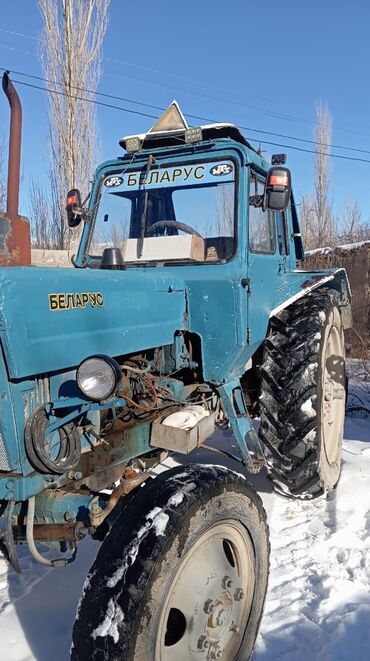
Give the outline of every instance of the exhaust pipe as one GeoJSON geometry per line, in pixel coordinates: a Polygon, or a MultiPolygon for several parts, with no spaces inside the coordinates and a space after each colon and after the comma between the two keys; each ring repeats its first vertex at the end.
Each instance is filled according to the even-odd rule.
{"type": "Polygon", "coordinates": [[[8,99],[11,112],[10,123],[8,167],[7,194],[7,206],[5,216],[0,215],[0,265],[6,266],[25,265],[31,265],[30,227],[27,219],[18,214],[19,200],[20,167],[21,147],[22,117],[22,109],[20,100],[16,90],[11,81],[8,72],[4,72],[2,79],[3,90],[8,99]]]}
{"type": "Polygon", "coordinates": [[[7,191],[7,206],[6,213],[7,217],[18,217],[19,192],[20,172],[21,140],[22,124],[22,109],[19,97],[11,81],[7,72],[4,72],[2,80],[2,84],[3,90],[8,99],[11,110],[10,125],[9,148],[8,170],[7,191]]]}

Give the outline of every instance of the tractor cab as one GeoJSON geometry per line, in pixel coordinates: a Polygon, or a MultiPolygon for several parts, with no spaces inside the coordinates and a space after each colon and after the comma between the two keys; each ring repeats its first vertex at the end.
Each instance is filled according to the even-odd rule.
{"type": "MultiPolygon", "coordinates": [[[[241,193],[245,191],[243,178],[248,154],[252,153],[256,163],[266,171],[270,167],[259,156],[235,126],[228,124],[214,124],[190,129],[177,103],[173,103],[147,134],[124,137],[119,143],[129,153],[125,158],[103,164],[97,172],[89,210],[85,212],[77,203],[78,191],[71,191],[67,208],[69,224],[74,227],[83,216],[89,221],[83,235],[77,262],[90,267],[121,268],[130,266],[199,263],[226,263],[236,254],[241,193]]],[[[264,211],[268,209],[283,211],[289,203],[290,191],[290,172],[280,164],[271,168],[263,185],[255,178],[250,191],[250,204],[264,211]]],[[[252,240],[256,242],[267,241],[262,235],[268,230],[268,222],[259,227],[256,223],[252,240]]]]}

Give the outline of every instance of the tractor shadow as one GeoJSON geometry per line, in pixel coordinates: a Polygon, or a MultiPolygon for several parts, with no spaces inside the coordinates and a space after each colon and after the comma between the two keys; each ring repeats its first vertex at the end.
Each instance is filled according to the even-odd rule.
{"type": "MultiPolygon", "coordinates": [[[[8,596],[2,602],[0,593],[0,614],[2,622],[2,651],[1,658],[7,661],[18,661],[22,659],[42,661],[67,661],[70,657],[71,633],[78,603],[85,577],[94,561],[100,545],[89,538],[81,542],[75,562],[62,569],[49,569],[36,563],[23,546],[19,553],[23,573],[17,576],[11,568],[8,568],[7,575],[8,596]]],[[[58,557],[58,552],[50,552],[50,557],[58,557]]]]}
{"type": "Polygon", "coordinates": [[[260,472],[256,474],[251,474],[241,462],[241,454],[236,440],[231,430],[216,430],[211,437],[207,440],[206,445],[221,452],[228,452],[240,458],[240,462],[224,455],[209,450],[205,445],[193,450],[190,455],[185,455],[177,453],[173,455],[173,459],[180,464],[192,464],[196,463],[221,465],[243,474],[251,485],[260,493],[273,494],[273,487],[267,476],[266,468],[262,468],[260,472]]]}

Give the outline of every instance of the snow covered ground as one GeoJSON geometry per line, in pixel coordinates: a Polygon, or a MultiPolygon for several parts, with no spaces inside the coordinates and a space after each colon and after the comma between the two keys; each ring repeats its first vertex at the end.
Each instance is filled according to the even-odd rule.
{"type": "MultiPolygon", "coordinates": [[[[312,502],[287,500],[274,493],[265,475],[253,476],[251,480],[262,496],[268,515],[272,545],[270,582],[262,625],[252,661],[346,661],[370,659],[370,418],[355,409],[346,420],[342,477],[334,498],[328,500],[323,497],[312,502]]],[[[1,661],[67,661],[69,657],[69,641],[76,607],[83,580],[97,552],[98,544],[86,539],[82,544],[76,562],[65,569],[48,570],[35,563],[24,550],[21,562],[24,572],[19,576],[8,570],[5,561],[0,558],[0,619],[1,661]]],[[[354,362],[351,366],[353,374],[349,404],[355,406],[361,401],[370,408],[370,387],[363,384],[363,366],[354,362]]],[[[201,450],[194,454],[193,460],[220,463],[221,457],[201,450]]],[[[221,448],[234,442],[231,434],[214,437],[215,446],[221,448]]]]}

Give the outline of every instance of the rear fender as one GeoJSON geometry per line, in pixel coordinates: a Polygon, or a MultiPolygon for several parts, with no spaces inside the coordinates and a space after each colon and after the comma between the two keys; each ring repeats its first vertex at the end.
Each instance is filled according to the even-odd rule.
{"type": "Polygon", "coordinates": [[[278,290],[274,308],[270,311],[270,318],[275,316],[280,312],[310,292],[324,286],[338,292],[338,303],[341,313],[344,329],[352,327],[351,302],[351,289],[347,274],[344,268],[338,268],[319,271],[295,271],[289,274],[288,280],[285,283],[284,287],[278,290]]]}

